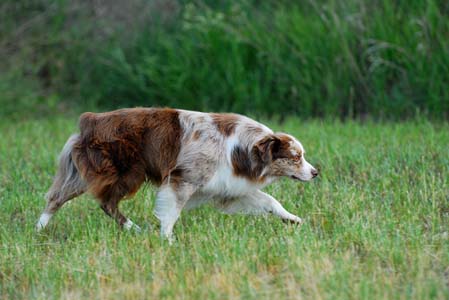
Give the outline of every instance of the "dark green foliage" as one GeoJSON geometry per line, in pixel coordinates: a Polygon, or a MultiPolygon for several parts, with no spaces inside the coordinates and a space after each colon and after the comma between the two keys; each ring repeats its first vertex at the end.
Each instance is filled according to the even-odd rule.
{"type": "MultiPolygon", "coordinates": [[[[444,1],[331,1],[267,2],[245,1],[229,2],[151,1],[136,1],[91,5],[75,1],[59,1],[47,8],[46,1],[40,0],[41,6],[32,6],[33,10],[46,11],[45,22],[38,22],[31,35],[39,40],[26,44],[36,56],[31,62],[27,52],[20,53],[27,58],[20,70],[31,69],[29,76],[39,78],[41,95],[57,95],[67,102],[80,104],[80,109],[94,108],[101,109],[140,105],[145,106],[155,105],[180,107],[190,109],[243,112],[261,115],[299,115],[305,117],[319,117],[362,118],[369,116],[384,119],[401,119],[422,114],[432,118],[449,118],[449,5],[444,1]]],[[[24,40],[34,40],[25,34],[24,40]]],[[[10,24],[7,17],[2,23],[10,24]]]]}

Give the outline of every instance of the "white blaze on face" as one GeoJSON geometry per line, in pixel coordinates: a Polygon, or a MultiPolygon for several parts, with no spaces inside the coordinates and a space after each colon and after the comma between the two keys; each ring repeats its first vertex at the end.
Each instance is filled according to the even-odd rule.
{"type": "Polygon", "coordinates": [[[303,161],[301,169],[299,178],[306,181],[310,180],[313,178],[312,171],[315,168],[303,158],[303,161]]]}
{"type": "Polygon", "coordinates": [[[315,169],[310,163],[306,161],[305,156],[305,151],[301,143],[293,137],[291,135],[292,141],[290,142],[291,144],[291,152],[294,156],[300,154],[294,149],[298,149],[302,152],[301,159],[301,167],[298,174],[295,174],[298,178],[302,180],[307,181],[311,180],[313,178],[312,171],[313,170],[315,169]]]}

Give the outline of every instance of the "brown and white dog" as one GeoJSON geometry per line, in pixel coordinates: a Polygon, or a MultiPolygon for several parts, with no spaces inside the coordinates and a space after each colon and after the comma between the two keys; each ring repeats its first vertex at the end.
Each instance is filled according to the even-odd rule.
{"type": "Polygon", "coordinates": [[[70,136],[60,155],[58,172],[46,196],[48,203],[36,226],[38,230],[45,227],[54,213],[66,202],[86,192],[93,194],[99,201],[101,208],[124,229],[141,229],[119,211],[118,204],[123,198],[132,196],[146,180],[159,186],[155,207],[155,213],[161,224],[161,235],[170,239],[174,225],[183,209],[192,208],[210,201],[225,213],[243,213],[260,214],[271,213],[286,221],[301,224],[302,220],[284,209],[276,199],[260,190],[282,176],[307,182],[318,175],[317,170],[305,160],[303,145],[292,136],[284,133],[275,133],[265,126],[247,117],[235,114],[206,113],[164,108],[132,108],[103,113],[83,113],[79,121],[80,133],[70,136]]]}

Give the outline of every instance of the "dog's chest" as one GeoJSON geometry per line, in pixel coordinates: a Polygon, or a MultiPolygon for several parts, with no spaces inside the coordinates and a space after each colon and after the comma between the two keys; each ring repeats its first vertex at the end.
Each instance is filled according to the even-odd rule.
{"type": "Polygon", "coordinates": [[[237,176],[233,174],[232,169],[228,166],[220,166],[211,178],[205,185],[202,190],[206,193],[217,196],[230,197],[234,197],[243,195],[247,194],[252,191],[259,189],[261,186],[255,184],[248,180],[243,177],[237,176]]]}

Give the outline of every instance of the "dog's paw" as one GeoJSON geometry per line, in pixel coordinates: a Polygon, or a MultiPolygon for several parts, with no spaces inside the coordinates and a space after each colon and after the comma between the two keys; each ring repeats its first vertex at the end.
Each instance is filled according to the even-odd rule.
{"type": "Polygon", "coordinates": [[[134,232],[139,233],[143,232],[142,231],[141,227],[135,224],[134,225],[132,228],[134,231],[134,232]]]}
{"type": "Polygon", "coordinates": [[[296,216],[295,217],[286,219],[283,219],[283,222],[287,224],[291,224],[299,226],[300,226],[305,222],[302,219],[296,216]]]}
{"type": "Polygon", "coordinates": [[[128,231],[134,231],[136,233],[141,233],[142,231],[142,229],[138,225],[134,223],[130,220],[129,219],[123,224],[123,228],[128,231]]]}

